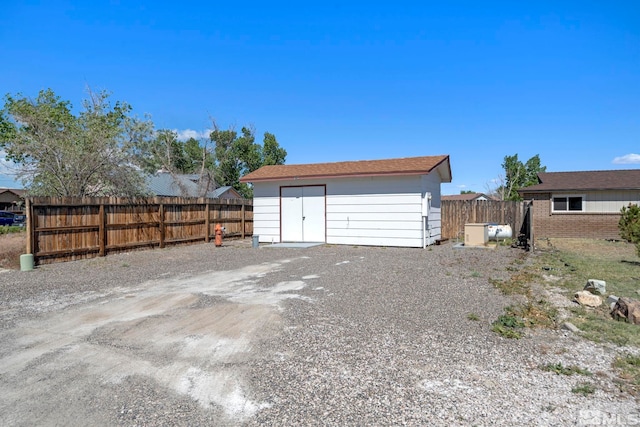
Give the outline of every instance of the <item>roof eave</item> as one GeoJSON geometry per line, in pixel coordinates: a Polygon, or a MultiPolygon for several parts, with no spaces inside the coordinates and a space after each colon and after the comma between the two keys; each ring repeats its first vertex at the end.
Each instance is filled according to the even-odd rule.
{"type": "Polygon", "coordinates": [[[305,176],[286,176],[262,178],[246,179],[247,177],[240,178],[240,182],[266,182],[277,181],[300,180],[325,179],[351,178],[353,177],[368,177],[391,176],[416,176],[429,174],[433,169],[429,171],[406,171],[400,172],[378,173],[365,173],[333,174],[303,175],[305,176]]]}
{"type": "Polygon", "coordinates": [[[600,188],[558,188],[536,189],[530,189],[526,188],[516,190],[519,193],[538,193],[561,192],[573,192],[596,191],[621,191],[619,190],[628,191],[636,191],[640,190],[640,187],[622,187],[600,188]]]}

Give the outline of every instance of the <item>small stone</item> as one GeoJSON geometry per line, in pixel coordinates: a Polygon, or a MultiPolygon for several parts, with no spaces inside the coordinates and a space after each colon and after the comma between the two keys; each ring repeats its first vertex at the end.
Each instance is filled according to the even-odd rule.
{"type": "Polygon", "coordinates": [[[574,296],[574,300],[581,305],[591,307],[599,307],[602,303],[602,298],[599,296],[591,294],[589,291],[583,291],[576,292],[574,296]]]}
{"type": "Polygon", "coordinates": [[[593,294],[598,295],[602,295],[606,294],[606,282],[602,280],[592,279],[588,279],[586,284],[584,288],[584,290],[591,292],[593,294]]]}
{"type": "Polygon", "coordinates": [[[573,333],[577,333],[580,332],[580,329],[576,326],[570,322],[564,322],[562,325],[562,329],[567,330],[573,333]]]}

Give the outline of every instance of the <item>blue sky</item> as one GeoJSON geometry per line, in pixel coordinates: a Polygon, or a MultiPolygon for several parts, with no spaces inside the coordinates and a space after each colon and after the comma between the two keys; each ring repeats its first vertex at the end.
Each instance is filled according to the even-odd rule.
{"type": "MultiPolygon", "coordinates": [[[[486,191],[502,173],[503,156],[516,154],[524,161],[538,153],[549,171],[632,169],[640,167],[640,8],[632,1],[584,2],[375,1],[271,2],[155,1],[21,1],[4,5],[0,20],[0,47],[4,61],[0,69],[0,95],[21,93],[34,98],[41,89],[49,88],[79,107],[87,85],[112,92],[112,100],[128,101],[138,114],[150,113],[156,127],[204,133],[214,118],[220,127],[253,125],[260,137],[266,130],[274,134],[288,153],[287,164],[450,154],[454,182],[443,185],[443,194],[457,194],[461,190],[486,191]]],[[[6,174],[0,176],[0,186],[15,185],[6,174]]]]}

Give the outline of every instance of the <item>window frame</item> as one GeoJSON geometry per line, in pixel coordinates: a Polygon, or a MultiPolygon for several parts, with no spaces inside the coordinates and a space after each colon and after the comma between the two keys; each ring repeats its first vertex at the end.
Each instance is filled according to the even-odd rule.
{"type": "Polygon", "coordinates": [[[551,213],[567,214],[582,213],[586,213],[586,198],[584,194],[551,194],[551,213]],[[570,210],[570,203],[569,198],[581,198],[581,210],[570,210]],[[555,199],[565,199],[566,205],[566,210],[556,210],[555,205],[555,199]]]}

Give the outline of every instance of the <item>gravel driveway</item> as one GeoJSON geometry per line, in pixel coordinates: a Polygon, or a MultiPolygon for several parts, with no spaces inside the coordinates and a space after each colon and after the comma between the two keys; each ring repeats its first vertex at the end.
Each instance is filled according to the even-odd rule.
{"type": "Polygon", "coordinates": [[[523,253],[515,249],[455,249],[449,244],[426,249],[372,248],[328,245],[304,249],[269,248],[252,249],[248,240],[217,248],[207,244],[115,255],[104,258],[42,266],[33,271],[0,273],[0,414],[2,425],[412,425],[450,426],[455,425],[591,425],[614,416],[619,425],[640,425],[637,401],[617,391],[610,366],[617,349],[587,342],[565,331],[528,330],[522,340],[508,340],[490,332],[490,323],[512,302],[492,287],[487,279],[509,277],[508,266],[523,253]],[[596,393],[586,396],[570,391],[586,377],[557,375],[539,368],[547,363],[573,364],[596,374],[586,379],[597,386],[596,393]],[[472,312],[480,321],[467,319],[472,312]]]}

